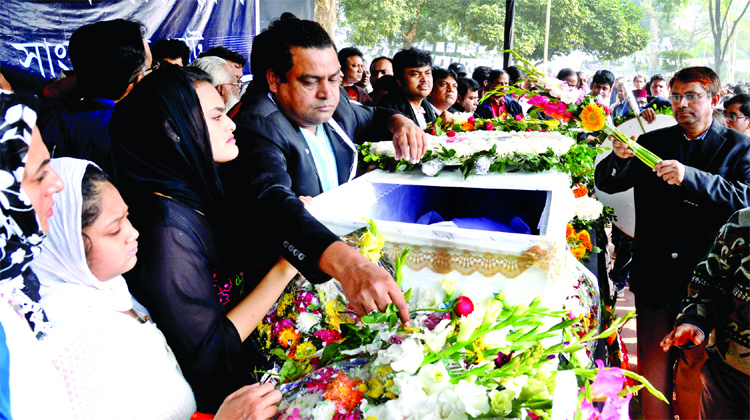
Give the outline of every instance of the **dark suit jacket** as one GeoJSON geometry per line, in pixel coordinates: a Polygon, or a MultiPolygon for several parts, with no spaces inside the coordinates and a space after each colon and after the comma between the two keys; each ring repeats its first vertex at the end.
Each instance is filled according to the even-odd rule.
{"type": "MultiPolygon", "coordinates": [[[[324,250],[339,238],[325,227],[306,211],[298,196],[317,196],[322,190],[316,167],[300,128],[285,116],[267,94],[255,94],[243,97],[243,104],[234,119],[237,125],[235,136],[240,152],[238,158],[220,166],[219,172],[228,202],[226,208],[230,213],[225,220],[229,223],[221,228],[225,255],[248,277],[259,279],[281,255],[312,281],[324,281],[330,278],[318,270],[319,259],[324,250]]],[[[342,88],[341,99],[333,117],[352,141],[360,143],[366,140],[382,141],[390,138],[391,134],[387,129],[387,121],[395,112],[381,108],[364,107],[351,103],[342,88]]],[[[351,179],[358,154],[326,122],[324,128],[331,142],[337,164],[339,185],[351,179]]]]}
{"type": "Polygon", "coordinates": [[[675,159],[686,165],[685,176],[681,186],[669,185],[638,159],[620,159],[613,153],[597,165],[595,175],[597,187],[609,194],[634,188],[636,223],[633,258],[630,285],[640,299],[657,304],[669,301],[677,304],[686,294],[686,288],[695,267],[709,249],[720,227],[737,210],[750,206],[750,137],[722,126],[714,120],[703,141],[687,141],[679,125],[651,132],[640,137],[638,142],[665,161],[675,159]]]}
{"type": "MultiPolygon", "coordinates": [[[[505,95],[506,112],[513,116],[519,115],[523,116],[523,111],[521,105],[513,98],[509,95],[505,95]]],[[[488,99],[483,102],[479,104],[475,112],[481,118],[486,119],[490,119],[494,118],[492,112],[490,101],[492,99],[488,99]]]]}
{"type": "MultiPolygon", "coordinates": [[[[413,108],[405,95],[399,88],[390,92],[382,98],[379,104],[381,106],[397,111],[413,121],[418,126],[418,122],[413,108]]],[[[426,99],[423,99],[421,105],[425,112],[425,120],[427,124],[434,122],[437,118],[432,107],[426,99]]]]}

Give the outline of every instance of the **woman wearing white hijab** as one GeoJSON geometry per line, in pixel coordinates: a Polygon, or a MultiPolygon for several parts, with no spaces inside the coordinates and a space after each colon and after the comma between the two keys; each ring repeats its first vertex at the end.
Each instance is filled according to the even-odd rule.
{"type": "MultiPolygon", "coordinates": [[[[133,299],[121,274],[133,268],[136,261],[138,233],[128,221],[128,209],[117,190],[96,165],[88,161],[69,158],[52,159],[51,165],[69,187],[55,197],[54,217],[50,219],[50,231],[42,246],[42,253],[32,264],[41,284],[41,303],[50,317],[52,325],[45,342],[49,345],[55,365],[64,378],[75,416],[79,419],[156,419],[160,420],[213,418],[194,412],[196,406],[194,396],[162,334],[146,314],[145,309],[133,299]]],[[[242,388],[227,397],[215,416],[215,420],[240,419],[268,419],[276,413],[275,405],[282,396],[269,384],[253,384],[242,388]]]]}
{"type": "Polygon", "coordinates": [[[42,252],[34,261],[32,266],[41,283],[41,302],[52,323],[47,339],[55,365],[63,375],[76,419],[189,419],[195,410],[194,397],[161,333],[142,311],[133,307],[133,300],[121,274],[135,265],[138,233],[127,220],[127,207],[115,188],[92,162],[70,158],[53,159],[51,165],[69,187],[57,195],[54,208],[55,217],[50,219],[50,231],[42,246],[42,252]]]}

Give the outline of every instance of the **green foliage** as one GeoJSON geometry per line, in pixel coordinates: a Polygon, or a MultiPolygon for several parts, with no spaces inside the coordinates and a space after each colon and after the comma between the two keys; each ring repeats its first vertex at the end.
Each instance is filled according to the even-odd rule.
{"type": "MultiPolygon", "coordinates": [[[[348,26],[353,29],[348,41],[358,45],[370,46],[383,41],[398,47],[409,47],[416,41],[437,42],[442,41],[475,42],[490,49],[502,50],[504,40],[505,0],[340,0],[340,6],[348,26]]],[[[648,32],[639,25],[644,12],[627,0],[553,0],[550,27],[549,48],[551,56],[567,54],[571,51],[581,49],[604,59],[614,59],[627,56],[646,47],[649,36],[648,32]]],[[[547,0],[517,0],[514,38],[514,49],[523,56],[539,60],[543,54],[547,0]]]]}

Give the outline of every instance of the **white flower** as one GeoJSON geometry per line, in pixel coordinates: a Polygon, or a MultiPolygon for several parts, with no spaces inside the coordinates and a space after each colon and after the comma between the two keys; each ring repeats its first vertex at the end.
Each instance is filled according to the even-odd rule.
{"type": "Polygon", "coordinates": [[[438,363],[425,365],[420,370],[418,376],[422,381],[422,388],[427,395],[432,395],[437,394],[446,389],[453,387],[453,386],[450,382],[450,376],[447,371],[443,362],[439,361],[438,363]]]}
{"type": "Polygon", "coordinates": [[[371,154],[379,156],[386,156],[390,157],[395,158],[396,155],[395,148],[392,141],[384,141],[372,143],[369,149],[371,154]]]}
{"type": "Polygon", "coordinates": [[[505,379],[502,384],[506,389],[513,391],[516,395],[520,395],[522,389],[526,384],[528,380],[528,375],[521,375],[519,376],[505,379]]]}
{"type": "Polygon", "coordinates": [[[427,330],[423,333],[415,334],[415,337],[424,340],[425,344],[429,351],[436,353],[441,351],[447,339],[454,330],[454,326],[450,325],[450,319],[442,319],[432,331],[427,330]]]}
{"type": "Polygon", "coordinates": [[[452,276],[447,276],[449,277],[442,278],[440,281],[442,287],[446,293],[448,295],[454,294],[453,293],[457,282],[456,278],[452,276]]]}
{"type": "Polygon", "coordinates": [[[478,313],[480,312],[476,310],[469,315],[460,319],[461,322],[457,336],[457,342],[463,342],[469,340],[472,333],[481,325],[483,320],[483,316],[478,313]]]}
{"type": "Polygon", "coordinates": [[[584,221],[592,221],[597,219],[601,216],[603,209],[603,204],[595,198],[586,196],[575,199],[575,216],[584,221]]]}
{"type": "Polygon", "coordinates": [[[440,393],[437,398],[435,409],[436,418],[455,420],[463,420],[468,419],[467,413],[465,407],[460,397],[453,388],[449,388],[440,393]]]}
{"type": "Polygon", "coordinates": [[[331,420],[337,411],[335,403],[328,401],[323,401],[316,406],[313,410],[313,420],[331,420]]]}
{"type": "Polygon", "coordinates": [[[300,312],[297,317],[295,325],[297,329],[301,332],[305,334],[309,334],[313,328],[320,323],[321,319],[321,315],[312,313],[304,312],[300,312]]]}
{"type": "Polygon", "coordinates": [[[414,295],[410,300],[410,310],[433,308],[437,308],[441,304],[444,297],[442,291],[429,287],[421,287],[417,289],[416,300],[414,295]]]}
{"type": "Polygon", "coordinates": [[[376,365],[386,366],[390,365],[396,372],[403,371],[413,375],[422,363],[424,359],[423,348],[422,344],[415,338],[405,338],[401,344],[394,344],[387,349],[378,351],[378,355],[376,361],[376,365]]]}
{"type": "Polygon", "coordinates": [[[503,306],[502,302],[493,299],[489,303],[485,313],[484,324],[491,325],[495,324],[499,315],[502,312],[503,306]]]}
{"type": "Polygon", "coordinates": [[[516,394],[511,390],[506,389],[501,391],[495,390],[491,391],[489,395],[490,403],[493,415],[502,416],[509,414],[512,410],[512,403],[514,398],[516,394]]]}
{"type": "Polygon", "coordinates": [[[464,380],[462,380],[452,389],[454,389],[464,407],[467,414],[473,417],[488,413],[490,409],[489,401],[487,393],[487,388],[464,380]]]}
{"type": "Polygon", "coordinates": [[[340,283],[337,280],[333,279],[324,283],[316,285],[316,288],[321,307],[324,307],[327,302],[332,301],[344,296],[340,283]]]}
{"type": "Polygon", "coordinates": [[[505,327],[505,328],[498,330],[488,332],[484,337],[483,340],[485,344],[488,348],[502,348],[506,347],[511,344],[506,339],[511,327],[505,327]]]}

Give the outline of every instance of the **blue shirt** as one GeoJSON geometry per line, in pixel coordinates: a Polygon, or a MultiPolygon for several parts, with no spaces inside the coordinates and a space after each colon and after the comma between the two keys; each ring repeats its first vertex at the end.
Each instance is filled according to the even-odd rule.
{"type": "Polygon", "coordinates": [[[317,126],[314,136],[308,129],[300,128],[313,158],[319,177],[322,189],[325,192],[330,190],[338,186],[338,174],[336,160],[331,143],[322,124],[317,126]]]}

